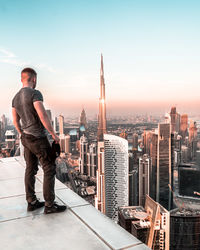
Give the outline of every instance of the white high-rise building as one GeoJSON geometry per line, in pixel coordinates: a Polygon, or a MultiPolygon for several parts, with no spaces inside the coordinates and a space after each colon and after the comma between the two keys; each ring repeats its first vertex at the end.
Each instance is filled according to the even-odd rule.
{"type": "Polygon", "coordinates": [[[118,207],[123,206],[128,206],[129,202],[128,201],[128,173],[129,169],[128,162],[128,141],[120,137],[114,135],[104,134],[104,154],[105,176],[105,214],[114,220],[118,220],[118,207]]]}
{"type": "Polygon", "coordinates": [[[114,135],[104,134],[104,141],[98,142],[98,158],[97,181],[97,194],[95,198],[95,207],[103,213],[114,220],[118,221],[118,206],[128,206],[128,197],[129,193],[128,188],[128,172],[129,168],[128,163],[128,141],[120,137],[114,135]]]}

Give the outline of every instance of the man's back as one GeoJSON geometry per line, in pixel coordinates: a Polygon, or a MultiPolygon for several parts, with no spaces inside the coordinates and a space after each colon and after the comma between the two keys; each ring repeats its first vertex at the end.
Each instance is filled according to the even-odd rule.
{"type": "Polygon", "coordinates": [[[33,104],[36,101],[43,101],[43,98],[41,93],[37,90],[27,87],[23,87],[25,88],[21,88],[19,92],[17,93],[13,99],[12,104],[12,108],[13,106],[16,110],[22,122],[22,129],[24,133],[34,135],[32,136],[39,137],[43,137],[46,135],[44,126],[43,125],[40,120],[36,111],[33,104]]]}

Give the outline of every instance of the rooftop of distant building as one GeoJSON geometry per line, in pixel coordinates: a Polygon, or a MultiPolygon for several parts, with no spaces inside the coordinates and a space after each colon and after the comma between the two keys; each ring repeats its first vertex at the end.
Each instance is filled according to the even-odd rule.
{"type": "MultiPolygon", "coordinates": [[[[144,250],[149,248],[110,219],[98,211],[89,203],[80,197],[62,183],[56,180],[55,191],[56,189],[56,201],[61,204],[66,204],[68,208],[64,213],[44,215],[43,208],[31,212],[27,212],[26,207],[24,184],[24,177],[25,163],[22,157],[14,157],[10,158],[0,158],[0,243],[1,249],[21,249],[19,250],[28,249],[71,249],[86,250],[95,249],[131,249],[144,250]]],[[[36,192],[39,199],[43,200],[42,191],[43,173],[40,168],[36,177],[36,192]]]]}

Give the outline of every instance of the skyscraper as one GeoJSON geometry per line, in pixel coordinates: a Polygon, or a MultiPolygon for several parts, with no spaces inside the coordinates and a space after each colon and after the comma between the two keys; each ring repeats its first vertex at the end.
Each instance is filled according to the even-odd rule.
{"type": "Polygon", "coordinates": [[[98,127],[97,136],[98,141],[103,141],[103,134],[107,133],[106,132],[106,111],[105,94],[105,87],[104,76],[103,61],[103,57],[101,54],[101,62],[100,79],[100,90],[99,107],[98,123],[98,127]]]}
{"type": "Polygon", "coordinates": [[[60,134],[59,136],[60,142],[59,140],[60,145],[60,149],[63,154],[65,151],[65,135],[64,134],[60,134]]]}
{"type": "Polygon", "coordinates": [[[88,169],[88,175],[94,177],[96,177],[97,163],[97,145],[94,141],[91,145],[90,143],[89,150],[89,151],[87,155],[88,163],[87,162],[88,167],[87,165],[88,169]]]}
{"type": "Polygon", "coordinates": [[[88,146],[88,142],[87,138],[83,135],[80,139],[80,170],[81,174],[88,175],[87,160],[88,146]]]}
{"type": "Polygon", "coordinates": [[[70,135],[65,135],[65,153],[70,153],[70,135]]]}
{"type": "Polygon", "coordinates": [[[171,128],[172,132],[175,132],[176,130],[176,107],[172,107],[171,110],[170,114],[171,120],[171,128]]]}
{"type": "Polygon", "coordinates": [[[139,206],[143,206],[144,208],[146,196],[150,194],[150,172],[152,167],[151,162],[151,158],[146,154],[144,154],[142,158],[141,156],[139,159],[139,206]]]}
{"type": "Polygon", "coordinates": [[[64,134],[64,117],[61,115],[60,114],[58,119],[59,125],[59,134],[64,134]]]}
{"type": "Polygon", "coordinates": [[[197,131],[196,122],[195,122],[191,120],[190,122],[189,133],[189,141],[190,143],[195,140],[196,140],[197,136],[197,131]]]}
{"type": "Polygon", "coordinates": [[[190,122],[189,133],[189,148],[191,153],[190,154],[190,158],[193,162],[196,158],[197,144],[197,129],[196,122],[192,121],[190,122]]]}
{"type": "Polygon", "coordinates": [[[133,135],[133,150],[138,150],[138,135],[139,134],[135,133],[133,135]]]}
{"type": "Polygon", "coordinates": [[[128,206],[128,172],[129,168],[128,163],[128,141],[120,137],[113,135],[104,134],[104,143],[102,140],[98,144],[98,159],[97,182],[97,194],[95,198],[95,207],[108,216],[114,220],[118,220],[118,206],[128,206]]]}
{"type": "Polygon", "coordinates": [[[180,130],[180,121],[181,117],[179,113],[176,112],[176,107],[172,107],[171,109],[170,116],[171,120],[170,118],[171,126],[171,131],[172,133],[177,132],[181,131],[180,130]]]}
{"type": "Polygon", "coordinates": [[[105,214],[105,174],[104,157],[104,141],[99,141],[98,144],[98,149],[97,147],[98,153],[98,168],[96,172],[97,180],[97,193],[95,197],[95,208],[99,210],[100,211],[105,214]]]}
{"type": "Polygon", "coordinates": [[[181,114],[180,129],[180,133],[183,139],[184,140],[187,135],[188,123],[188,115],[187,114],[183,114],[182,116],[181,114]]]}
{"type": "Polygon", "coordinates": [[[151,182],[152,184],[150,190],[151,197],[161,204],[163,206],[166,208],[169,208],[170,194],[168,186],[168,184],[171,184],[171,169],[172,165],[171,160],[172,160],[171,139],[171,133],[170,124],[165,123],[167,124],[158,124],[158,130],[153,135],[151,145],[150,155],[152,158],[152,167],[151,182]],[[156,190],[153,188],[156,187],[156,190]]]}
{"type": "Polygon", "coordinates": [[[81,114],[80,113],[80,117],[79,124],[80,122],[80,127],[83,126],[84,126],[85,130],[87,127],[86,114],[85,110],[84,109],[83,107],[81,114]]]}
{"type": "Polygon", "coordinates": [[[120,137],[113,135],[104,134],[104,146],[105,154],[104,152],[105,174],[105,214],[114,220],[118,220],[118,206],[128,206],[128,173],[129,169],[128,162],[128,141],[120,137]]]}

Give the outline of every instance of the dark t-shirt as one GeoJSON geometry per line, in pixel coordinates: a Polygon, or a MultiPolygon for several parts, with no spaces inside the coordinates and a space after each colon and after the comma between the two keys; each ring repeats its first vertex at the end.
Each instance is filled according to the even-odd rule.
{"type": "Polygon", "coordinates": [[[40,120],[38,115],[34,107],[33,103],[36,101],[43,101],[43,97],[40,91],[27,87],[25,87],[20,89],[20,90],[15,96],[12,101],[12,105],[16,110],[18,114],[21,119],[21,127],[23,132],[27,134],[30,134],[36,137],[42,137],[46,136],[46,131],[43,125],[40,120]]]}

